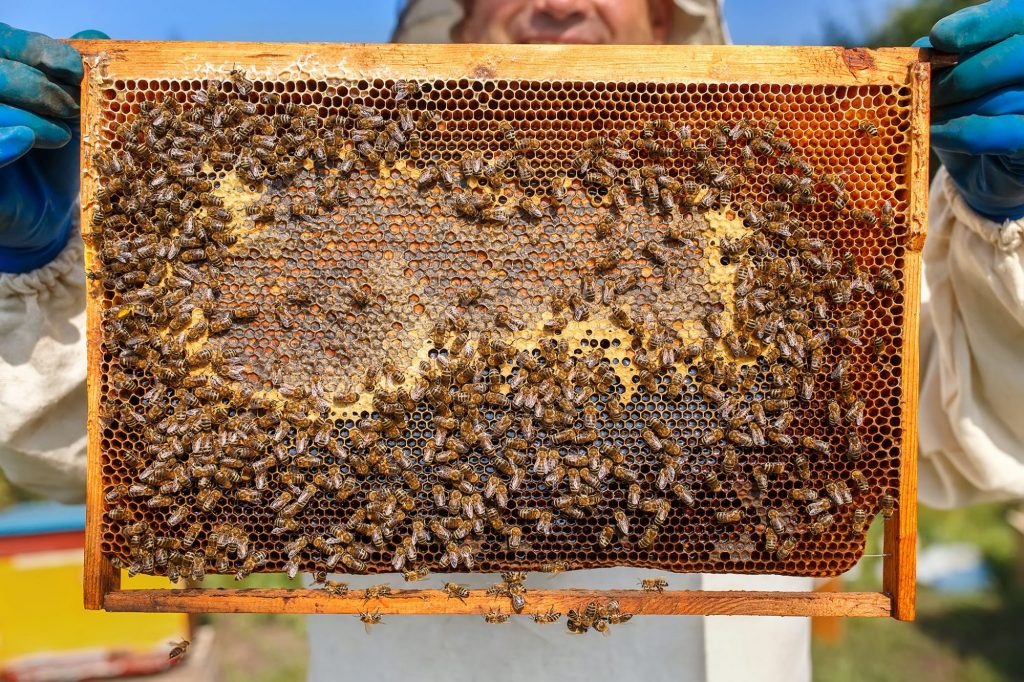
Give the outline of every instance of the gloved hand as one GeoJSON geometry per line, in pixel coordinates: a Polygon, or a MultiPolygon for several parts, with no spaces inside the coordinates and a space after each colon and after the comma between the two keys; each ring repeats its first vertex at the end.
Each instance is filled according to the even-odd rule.
{"type": "Polygon", "coordinates": [[[951,69],[933,75],[931,144],[965,200],[976,212],[997,222],[1024,217],[1024,34],[1024,0],[992,0],[983,4],[964,9],[942,19],[933,26],[929,37],[918,40],[914,45],[960,55],[959,63],[951,69]]]}
{"type": "MultiPolygon", "coordinates": [[[[79,90],[83,72],[80,55],[71,47],[40,34],[19,30],[0,22],[0,273],[26,272],[44,265],[58,255],[69,238],[73,212],[79,189],[79,90]]],[[[108,38],[103,33],[85,30],[73,38],[108,38]]]]}

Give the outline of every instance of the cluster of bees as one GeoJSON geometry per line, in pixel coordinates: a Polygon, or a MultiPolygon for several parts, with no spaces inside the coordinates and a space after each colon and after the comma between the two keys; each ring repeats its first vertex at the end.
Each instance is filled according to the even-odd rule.
{"type": "MultiPolygon", "coordinates": [[[[567,614],[567,627],[571,634],[583,634],[592,629],[606,635],[610,633],[610,626],[628,622],[634,615],[622,612],[616,600],[611,600],[601,607],[591,600],[583,609],[570,609],[567,614]]],[[[492,609],[483,615],[487,624],[501,624],[507,622],[512,615],[522,613],[526,605],[525,571],[502,572],[502,581],[487,588],[486,595],[494,597],[506,597],[510,599],[511,612],[504,612],[499,609],[492,609]]],[[[322,584],[325,592],[333,596],[345,596],[351,593],[346,583],[328,579],[324,573],[316,576],[316,584],[322,584]]],[[[442,588],[447,597],[465,601],[472,593],[466,585],[447,581],[442,588]]],[[[392,589],[387,584],[364,588],[363,595],[365,602],[375,599],[383,599],[392,595],[392,589]]],[[[369,634],[373,625],[381,623],[383,619],[379,609],[359,612],[357,616],[369,634]]],[[[561,619],[562,614],[550,607],[547,611],[533,613],[529,616],[538,624],[551,624],[561,619]]],[[[646,591],[664,591],[668,584],[664,579],[643,579],[640,586],[646,591]]]]}
{"type": "MultiPolygon", "coordinates": [[[[801,219],[802,208],[827,203],[838,219],[891,228],[893,205],[852,207],[842,176],[818,173],[768,121],[727,120],[699,134],[688,124],[657,117],[630,131],[592,136],[540,192],[532,160],[541,144],[507,124],[500,124],[501,152],[465,152],[460,160],[422,159],[423,137],[442,123],[436,113],[413,108],[421,87],[398,80],[385,111],[353,101],[345,114],[322,119],[314,106],[285,104],[235,71],[180,102],[173,96],[145,103],[93,160],[100,177],[90,242],[98,268],[88,274],[105,296],[102,317],[107,392],[100,416],[104,429],[129,431],[140,447],[120,451],[131,477],[110,482],[105,493],[107,527],[128,547],[109,556],[130,572],[202,579],[208,570],[244,578],[256,570],[316,571],[326,593],[343,597],[349,589],[325,574],[401,571],[407,580],[424,579],[432,568],[473,571],[481,555],[501,553],[528,567],[554,572],[585,566],[576,562],[521,559],[549,539],[570,537],[601,552],[655,550],[667,530],[704,509],[723,532],[742,527],[757,535],[763,559],[786,563],[804,541],[836,530],[861,537],[876,508],[889,515],[896,504],[887,491],[875,491],[857,463],[869,454],[859,433],[867,405],[850,373],[853,354],[887,352],[885,338],[869,336],[853,300],[896,294],[900,283],[888,267],[870,271],[810,232],[801,219]],[[372,172],[406,158],[421,160],[412,181],[423,194],[439,189],[452,214],[480,223],[539,222],[560,211],[578,189],[609,209],[595,227],[596,252],[568,283],[544,292],[550,315],[529,344],[515,340],[527,322],[500,311],[487,332],[471,333],[467,312],[491,292],[467,284],[431,315],[429,357],[411,369],[386,361],[366,368],[360,392],[269,377],[270,388],[250,380],[245,359],[218,339],[259,317],[259,305],[226,305],[217,279],[234,253],[241,222],[299,222],[349,204],[346,181],[356,171],[372,172]],[[714,247],[735,267],[734,304],[704,309],[697,335],[635,303],[641,288],[668,291],[679,285],[681,259],[714,247]],[[314,187],[288,205],[258,201],[240,211],[227,208],[207,176],[210,167],[229,168],[256,189],[288,188],[303,171],[319,174],[314,187]],[[677,410],[695,396],[714,413],[710,424],[684,436],[680,419],[645,414],[640,423],[622,426],[629,402],[646,394],[677,410]],[[562,335],[568,327],[608,319],[621,333],[630,363],[628,374],[601,346],[581,353],[562,335]],[[618,217],[636,205],[659,217],[636,255],[653,276],[640,278],[625,255],[618,217]],[[261,547],[244,526],[220,520],[235,507],[272,518],[272,537],[261,547]],[[706,213],[733,212],[745,227],[740,237],[715,237],[706,213]],[[799,412],[812,410],[824,390],[828,435],[800,429],[799,412]],[[421,448],[401,444],[414,414],[429,415],[429,435],[421,448]],[[743,184],[768,186],[773,198],[757,206],[735,200],[743,184]],[[373,409],[342,426],[335,415],[368,394],[373,409]],[[337,523],[309,523],[325,507],[345,510],[337,523]],[[795,481],[783,503],[768,504],[770,490],[795,481]],[[830,475],[827,463],[843,457],[848,475],[830,475]],[[639,455],[622,446],[624,432],[636,432],[639,455]],[[688,175],[668,170],[678,158],[688,161],[688,175]],[[694,466],[697,451],[709,453],[706,465],[694,466]],[[576,524],[598,531],[572,537],[576,524]]],[[[629,619],[614,603],[568,613],[570,632],[600,631],[629,619]]],[[[513,614],[525,608],[523,573],[507,573],[487,595],[509,601],[513,614]]],[[[364,287],[352,287],[348,298],[355,313],[372,299],[364,287]]],[[[465,599],[467,588],[448,582],[448,597],[465,599]]],[[[359,615],[367,627],[382,620],[378,611],[359,615]]],[[[561,614],[535,613],[536,622],[554,622],[561,614]]],[[[386,597],[391,589],[380,585],[366,599],[386,597]]],[[[875,125],[861,121],[860,134],[877,135],[875,125]]],[[[486,621],[502,622],[510,616],[494,610],[486,621]]]]}

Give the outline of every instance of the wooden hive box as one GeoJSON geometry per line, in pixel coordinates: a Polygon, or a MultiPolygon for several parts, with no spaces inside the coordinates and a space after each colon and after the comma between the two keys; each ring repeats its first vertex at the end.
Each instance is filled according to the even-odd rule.
{"type": "MultiPolygon", "coordinates": [[[[862,593],[529,590],[529,612],[560,611],[613,597],[628,613],[891,616],[910,620],[914,611],[918,309],[928,183],[928,62],[917,49],[845,50],[837,48],[310,45],[75,41],[87,64],[82,103],[82,221],[88,273],[89,457],[86,605],[111,610],[361,613],[365,599],[310,590],[120,590],[118,567],[160,574],[302,571],[375,572],[444,566],[487,572],[624,565],[685,571],[837,576],[861,558],[865,524],[887,505],[883,589],[862,593]]],[[[371,605],[382,613],[485,613],[508,601],[474,591],[462,602],[438,590],[401,589],[371,605]]]]}

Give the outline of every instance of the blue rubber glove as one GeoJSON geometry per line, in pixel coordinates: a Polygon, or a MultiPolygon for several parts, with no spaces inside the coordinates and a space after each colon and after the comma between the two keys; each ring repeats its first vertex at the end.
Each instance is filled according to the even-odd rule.
{"type": "MultiPolygon", "coordinates": [[[[79,190],[79,92],[83,71],[80,55],[71,47],[40,34],[19,30],[0,22],[0,273],[24,273],[46,264],[59,254],[69,239],[73,213],[79,190]]],[[[104,34],[94,31],[85,31],[72,36],[76,38],[107,38],[104,34]]]]}
{"type": "Polygon", "coordinates": [[[964,9],[942,19],[933,26],[929,37],[917,41],[915,45],[958,54],[961,58],[956,66],[933,76],[931,144],[965,200],[976,212],[997,222],[1024,217],[1024,34],[1024,0],[992,0],[983,4],[964,9]]]}

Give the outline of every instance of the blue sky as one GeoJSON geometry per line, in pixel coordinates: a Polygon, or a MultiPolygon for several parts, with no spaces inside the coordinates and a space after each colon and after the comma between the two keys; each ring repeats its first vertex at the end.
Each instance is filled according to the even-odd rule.
{"type": "MultiPolygon", "coordinates": [[[[134,39],[378,42],[387,41],[403,0],[333,0],[329,2],[251,0],[243,3],[220,0],[9,0],[0,14],[0,22],[57,36],[66,36],[84,28],[102,29],[115,38],[134,39]]],[[[902,0],[725,0],[726,14],[734,42],[750,44],[820,44],[824,25],[830,20],[854,28],[878,23],[892,5],[900,4],[902,0]]]]}

